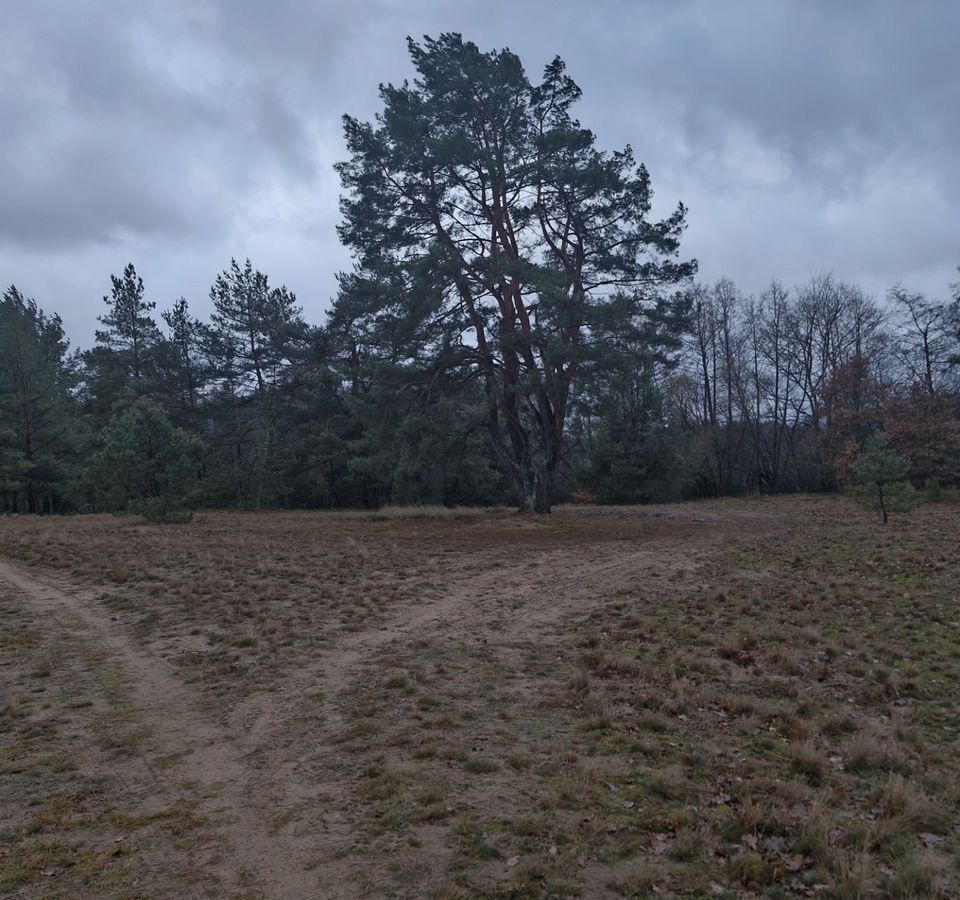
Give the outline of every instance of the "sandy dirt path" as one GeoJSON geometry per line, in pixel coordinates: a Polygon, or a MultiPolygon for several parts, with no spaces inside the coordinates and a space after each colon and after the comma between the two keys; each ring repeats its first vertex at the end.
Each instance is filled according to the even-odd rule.
{"type": "MultiPolygon", "coordinates": [[[[13,586],[39,616],[52,618],[62,628],[105,651],[123,665],[139,719],[150,731],[142,756],[186,755],[175,767],[158,774],[148,763],[142,770],[151,783],[130,786],[137,794],[150,796],[152,805],[174,806],[187,801],[180,784],[190,781],[202,787],[193,793],[202,797],[207,808],[200,810],[219,821],[226,846],[215,876],[231,894],[290,898],[316,896],[314,878],[304,871],[304,858],[298,847],[284,846],[284,838],[269,831],[269,812],[261,806],[262,788],[243,760],[247,752],[241,737],[224,731],[197,694],[179,681],[168,663],[136,646],[86,592],[64,589],[6,562],[0,562],[0,579],[13,586]]],[[[200,889],[201,896],[214,892],[212,885],[200,889]]]]}

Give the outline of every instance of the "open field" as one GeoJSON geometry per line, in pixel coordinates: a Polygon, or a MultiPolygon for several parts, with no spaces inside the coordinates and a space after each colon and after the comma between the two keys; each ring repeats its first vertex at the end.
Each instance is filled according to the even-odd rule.
{"type": "Polygon", "coordinates": [[[536,519],[504,511],[349,513],[201,513],[190,526],[150,526],[132,518],[2,519],[0,526],[0,893],[28,897],[504,897],[946,897],[960,894],[960,505],[940,502],[886,525],[838,497],[793,497],[635,508],[570,508],[536,519]]]}

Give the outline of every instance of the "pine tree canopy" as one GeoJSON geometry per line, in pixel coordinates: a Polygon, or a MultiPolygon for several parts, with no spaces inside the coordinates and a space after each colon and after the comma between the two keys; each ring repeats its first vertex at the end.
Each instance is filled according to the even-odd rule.
{"type": "Polygon", "coordinates": [[[381,86],[382,110],[372,124],[344,117],[349,159],[338,166],[343,184],[341,239],[355,252],[356,270],[342,279],[338,305],[357,331],[429,373],[452,368],[483,382],[489,437],[518,484],[521,509],[549,510],[553,476],[561,460],[564,429],[572,390],[586,369],[613,365],[617,347],[658,336],[650,323],[672,318],[670,291],[693,274],[696,264],[676,259],[687,210],[680,204],[666,220],[650,220],[652,191],[648,172],[628,147],[615,153],[598,150],[594,135],[570,114],[581,93],[559,58],[549,63],[539,84],[531,84],[518,58],[508,50],[484,52],[454,33],[407,43],[418,76],[412,84],[381,86]]]}

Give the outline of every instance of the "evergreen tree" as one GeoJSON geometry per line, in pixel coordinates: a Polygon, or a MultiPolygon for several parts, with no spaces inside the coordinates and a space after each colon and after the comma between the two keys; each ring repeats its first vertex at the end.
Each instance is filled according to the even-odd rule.
{"type": "Polygon", "coordinates": [[[854,467],[855,483],[853,487],[854,496],[864,508],[881,512],[884,525],[888,520],[888,511],[910,511],[919,503],[914,488],[906,479],[910,468],[910,461],[896,452],[884,432],[877,432],[867,440],[854,467]]]}
{"type": "Polygon", "coordinates": [[[151,395],[156,388],[157,364],[157,348],[161,341],[161,333],[151,313],[157,304],[145,299],[144,283],[131,262],[125,267],[122,276],[111,275],[111,294],[103,298],[109,311],[97,319],[105,328],[96,331],[96,346],[84,355],[86,371],[86,397],[90,408],[97,417],[104,420],[139,397],[151,395]]]}
{"type": "Polygon", "coordinates": [[[310,334],[293,294],[284,287],[271,288],[266,275],[254,269],[249,258],[242,267],[234,258],[229,268],[219,275],[210,291],[214,307],[211,326],[207,332],[207,349],[218,384],[211,397],[213,411],[211,443],[220,463],[215,484],[218,498],[233,497],[233,502],[241,506],[288,505],[292,500],[292,484],[286,476],[291,468],[293,436],[284,429],[285,407],[302,386],[298,375],[310,350],[310,334]]]}
{"type": "Polygon", "coordinates": [[[666,221],[649,222],[652,192],[646,168],[636,163],[629,147],[613,154],[596,150],[594,136],[569,115],[580,91],[557,58],[546,68],[541,85],[531,85],[517,57],[507,50],[484,53],[455,33],[408,44],[418,77],[414,83],[380,88],[384,107],[373,126],[345,116],[345,130],[350,159],[338,166],[344,186],[342,240],[356,252],[357,272],[342,282],[338,303],[351,306],[372,332],[390,328],[409,337],[411,354],[435,371],[454,370],[454,381],[480,380],[484,388],[486,428],[495,449],[516,480],[521,510],[549,511],[554,478],[562,457],[568,408],[572,392],[585,364],[603,365],[606,336],[643,319],[663,288],[690,276],[694,265],[674,261],[686,215],[682,204],[666,221]]]}
{"type": "Polygon", "coordinates": [[[230,267],[219,275],[211,289],[210,296],[214,306],[211,348],[218,358],[221,376],[235,385],[239,391],[253,390],[260,392],[279,383],[305,339],[306,329],[295,297],[286,287],[270,288],[267,276],[254,269],[249,258],[242,267],[232,258],[230,267]]]}
{"type": "Polygon", "coordinates": [[[151,361],[151,352],[160,339],[160,333],[151,313],[157,304],[144,300],[144,283],[132,263],[128,263],[120,277],[111,274],[111,296],[103,298],[109,307],[109,312],[98,319],[106,329],[97,331],[96,336],[98,343],[118,354],[131,379],[136,383],[150,375],[151,361]]]}
{"type": "Polygon", "coordinates": [[[101,438],[101,448],[93,458],[87,472],[87,480],[101,507],[113,510],[127,509],[142,513],[155,520],[180,519],[182,510],[191,504],[198,485],[198,479],[204,448],[198,438],[171,425],[162,408],[148,398],[140,398],[125,411],[114,416],[104,429],[101,438]]]}
{"type": "Polygon", "coordinates": [[[170,337],[163,341],[160,350],[160,366],[164,374],[165,388],[168,409],[176,421],[183,425],[194,424],[208,376],[209,367],[204,350],[208,342],[207,330],[204,324],[190,314],[189,306],[185,298],[181,297],[176,301],[171,309],[163,311],[161,315],[170,331],[170,337]]]}
{"type": "Polygon", "coordinates": [[[626,375],[609,381],[605,393],[596,401],[594,422],[589,430],[580,428],[584,451],[576,480],[602,503],[662,502],[681,498],[688,488],[684,459],[684,443],[681,429],[670,421],[659,386],[649,374],[639,372],[633,376],[626,375]]]}
{"type": "Polygon", "coordinates": [[[46,316],[33,299],[26,298],[12,285],[0,298],[0,508],[10,511],[46,512],[64,509],[70,474],[83,441],[83,435],[77,419],[75,402],[71,392],[76,382],[75,367],[67,355],[68,347],[60,318],[46,316]]]}

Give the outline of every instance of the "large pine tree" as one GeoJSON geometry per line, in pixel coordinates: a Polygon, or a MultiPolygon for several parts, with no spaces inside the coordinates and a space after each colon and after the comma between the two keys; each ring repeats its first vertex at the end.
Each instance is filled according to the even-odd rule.
{"type": "Polygon", "coordinates": [[[531,85],[518,58],[508,50],[484,52],[455,33],[408,43],[418,78],[411,84],[382,86],[383,109],[373,125],[344,117],[349,159],[338,167],[344,185],[342,239],[356,253],[356,272],[343,280],[338,305],[349,305],[356,328],[369,334],[387,330],[406,341],[406,353],[431,379],[440,370],[455,370],[464,382],[479,378],[485,392],[487,429],[498,454],[515,478],[521,510],[549,511],[554,478],[562,457],[567,413],[573,387],[585,368],[606,364],[611,335],[642,332],[665,289],[690,277],[695,265],[675,261],[686,212],[682,204],[664,221],[649,221],[652,193],[648,173],[628,148],[611,154],[596,149],[594,135],[569,115],[581,92],[557,58],[547,66],[541,84],[531,85]]]}

